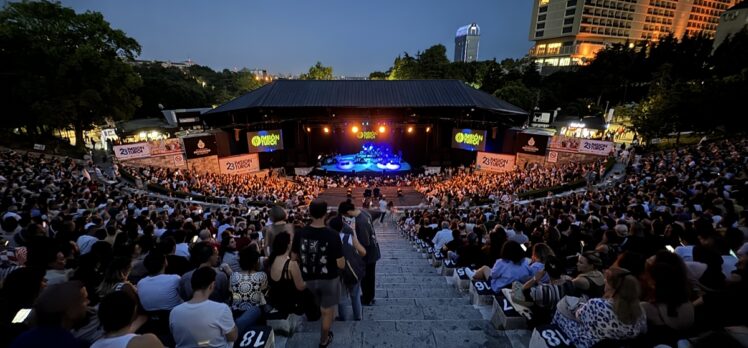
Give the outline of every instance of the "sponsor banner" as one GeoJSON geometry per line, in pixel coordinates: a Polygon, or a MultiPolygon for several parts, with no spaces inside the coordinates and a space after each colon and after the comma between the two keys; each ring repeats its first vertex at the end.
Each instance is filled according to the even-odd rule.
{"type": "Polygon", "coordinates": [[[578,138],[563,136],[553,136],[549,142],[549,149],[554,151],[567,152],[578,152],[579,145],[582,139],[578,138]]]}
{"type": "Polygon", "coordinates": [[[517,152],[535,155],[545,156],[548,145],[549,140],[550,136],[543,135],[523,133],[519,133],[517,136],[516,144],[515,148],[517,152]]]}
{"type": "Polygon", "coordinates": [[[557,163],[558,161],[559,153],[555,151],[549,151],[548,154],[547,158],[547,162],[552,163],[557,163]]]}
{"type": "Polygon", "coordinates": [[[580,153],[591,154],[595,155],[608,156],[614,149],[615,145],[613,142],[605,141],[594,140],[584,139],[580,139],[579,151],[580,153]]]}
{"type": "Polygon", "coordinates": [[[220,174],[243,174],[260,171],[259,161],[259,157],[257,153],[250,154],[219,158],[220,174]]]}
{"type": "Polygon", "coordinates": [[[283,141],[282,130],[278,129],[279,130],[264,130],[256,132],[247,132],[247,138],[249,151],[250,153],[263,152],[271,152],[277,150],[281,150],[284,148],[283,141]]]}
{"type": "Polygon", "coordinates": [[[217,155],[217,146],[215,138],[213,135],[204,135],[206,136],[187,137],[181,139],[183,140],[186,157],[187,159],[191,159],[217,155]]]}
{"type": "Polygon", "coordinates": [[[487,131],[483,130],[463,129],[452,128],[452,148],[462,149],[472,151],[484,151],[485,149],[487,131]]]}
{"type": "Polygon", "coordinates": [[[131,144],[121,145],[114,146],[115,157],[120,160],[126,160],[140,158],[150,157],[150,144],[142,142],[144,143],[135,143],[131,144]]]}
{"type": "Polygon", "coordinates": [[[484,170],[496,172],[505,172],[509,171],[514,170],[515,164],[515,156],[513,155],[489,153],[478,151],[476,159],[476,168],[479,170],[484,170]]]}
{"type": "Polygon", "coordinates": [[[181,139],[177,138],[170,138],[168,139],[158,140],[147,142],[150,146],[151,150],[151,156],[154,157],[159,156],[180,154],[183,152],[183,148],[181,139]]]}

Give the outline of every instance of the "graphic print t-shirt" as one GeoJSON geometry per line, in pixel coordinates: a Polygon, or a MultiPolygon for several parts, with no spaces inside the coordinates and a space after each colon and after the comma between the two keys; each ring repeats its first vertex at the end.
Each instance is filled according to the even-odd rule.
{"type": "Polygon", "coordinates": [[[342,250],[342,244],[337,233],[328,227],[320,228],[306,226],[302,230],[295,234],[292,249],[293,252],[299,255],[302,276],[304,280],[327,279],[334,279],[338,277],[337,259],[343,257],[342,250]]]}

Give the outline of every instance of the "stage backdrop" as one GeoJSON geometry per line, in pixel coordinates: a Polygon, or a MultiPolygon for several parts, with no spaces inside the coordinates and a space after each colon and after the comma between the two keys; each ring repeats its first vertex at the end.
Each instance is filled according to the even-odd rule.
{"type": "Polygon", "coordinates": [[[284,149],[282,130],[278,129],[276,130],[265,130],[254,132],[247,132],[247,138],[249,151],[250,153],[265,152],[270,152],[284,149]]]}
{"type": "Polygon", "coordinates": [[[514,170],[515,166],[515,156],[513,155],[482,152],[478,151],[476,158],[476,169],[497,172],[505,172],[509,171],[514,170]]]}
{"type": "Polygon", "coordinates": [[[249,154],[220,158],[219,157],[220,174],[244,174],[260,171],[259,161],[259,157],[257,153],[253,154],[249,154]]]}
{"type": "Polygon", "coordinates": [[[203,135],[205,136],[186,137],[182,139],[184,144],[185,154],[187,159],[191,159],[212,156],[217,156],[217,147],[214,135],[203,135]]]}
{"type": "Polygon", "coordinates": [[[451,144],[452,148],[462,149],[472,151],[484,151],[486,146],[486,140],[487,131],[483,130],[463,129],[459,129],[453,128],[452,131],[451,144]]]}

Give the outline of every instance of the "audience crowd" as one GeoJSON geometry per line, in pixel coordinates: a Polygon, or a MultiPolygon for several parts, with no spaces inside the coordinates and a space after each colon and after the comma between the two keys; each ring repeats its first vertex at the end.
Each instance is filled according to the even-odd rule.
{"type": "Polygon", "coordinates": [[[609,187],[533,201],[525,205],[511,204],[498,209],[441,207],[427,210],[405,211],[399,222],[401,230],[412,237],[430,242],[459,267],[467,267],[472,279],[486,279],[495,292],[511,288],[513,300],[532,309],[532,325],[556,324],[580,347],[628,344],[632,346],[676,345],[679,340],[691,339],[693,346],[739,346],[743,344],[748,320],[748,272],[748,212],[743,208],[748,200],[748,140],[723,140],[705,144],[643,154],[628,170],[625,180],[609,187]],[[730,332],[741,331],[743,340],[737,344],[730,332]]]}
{"type": "MultiPolygon", "coordinates": [[[[287,314],[305,315],[308,320],[323,320],[320,346],[327,346],[334,339],[329,325],[339,298],[351,298],[354,320],[362,319],[360,305],[374,305],[374,265],[380,254],[371,225],[379,216],[344,202],[331,217],[320,212],[328,210],[315,197],[328,187],[414,186],[428,198],[420,209],[397,212],[399,228],[407,235],[432,242],[446,257],[471,270],[472,277],[488,281],[494,291],[511,288],[513,300],[533,309],[532,325],[554,323],[570,336],[577,347],[589,347],[610,342],[627,342],[634,346],[675,345],[679,339],[690,339],[693,344],[730,341],[726,328],[747,326],[747,312],[748,212],[742,209],[748,199],[748,140],[727,140],[644,154],[628,168],[625,180],[615,185],[522,204],[513,203],[518,193],[602,176],[605,163],[573,164],[549,168],[532,166],[501,174],[478,174],[467,168],[439,174],[380,179],[301,177],[296,178],[210,175],[155,168],[122,168],[141,180],[179,191],[230,198],[230,205],[200,205],[187,201],[159,199],[91,178],[92,167],[69,159],[52,159],[8,152],[0,153],[0,251],[0,345],[18,347],[69,346],[117,347],[162,344],[169,346],[228,346],[250,327],[287,314]],[[276,202],[270,207],[248,207],[244,202],[276,202]],[[484,197],[504,205],[474,206],[484,197]],[[315,248],[319,242],[328,244],[321,259],[315,248]],[[325,258],[323,269],[308,263],[325,258]]],[[[338,320],[348,319],[345,311],[340,311],[338,320]]]]}

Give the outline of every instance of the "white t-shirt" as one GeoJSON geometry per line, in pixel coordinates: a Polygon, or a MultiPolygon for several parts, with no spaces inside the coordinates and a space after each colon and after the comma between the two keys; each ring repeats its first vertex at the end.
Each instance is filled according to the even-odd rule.
{"type": "Polygon", "coordinates": [[[169,310],[183,302],[178,291],[181,277],[177,275],[170,275],[162,274],[155,276],[148,276],[140,280],[137,285],[138,293],[142,306],[146,311],[169,310]]]}
{"type": "Polygon", "coordinates": [[[230,344],[226,340],[225,335],[231,331],[235,326],[231,311],[227,305],[222,303],[219,303],[209,300],[194,304],[187,302],[179,305],[171,311],[169,319],[169,325],[177,347],[222,347],[231,348],[230,344]]]}
{"type": "Polygon", "coordinates": [[[675,253],[680,256],[683,260],[685,262],[693,261],[693,247],[692,245],[689,245],[685,246],[679,246],[675,248],[675,253]]]}
{"type": "Polygon", "coordinates": [[[434,244],[435,249],[439,250],[446,244],[452,241],[453,239],[452,230],[448,229],[444,229],[439,231],[438,231],[432,241],[434,244]]]}
{"type": "Polygon", "coordinates": [[[189,245],[186,243],[180,243],[176,245],[175,255],[176,255],[184,257],[188,259],[190,258],[189,245]]]}

